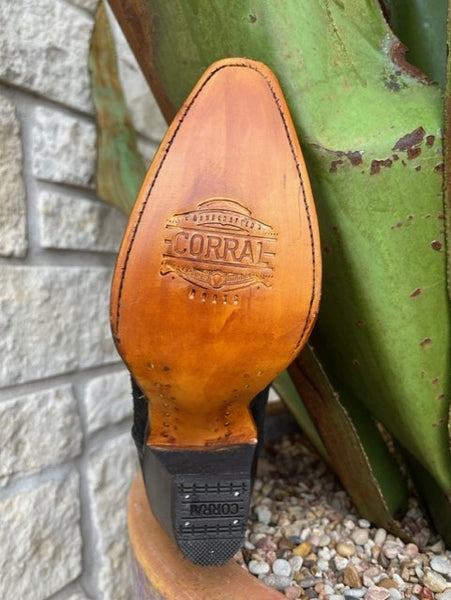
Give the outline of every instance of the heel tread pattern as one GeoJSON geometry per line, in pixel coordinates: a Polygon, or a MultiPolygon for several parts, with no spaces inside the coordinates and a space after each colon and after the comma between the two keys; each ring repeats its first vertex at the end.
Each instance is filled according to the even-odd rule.
{"type": "Polygon", "coordinates": [[[220,565],[232,558],[241,546],[245,530],[250,497],[251,483],[249,477],[237,478],[235,473],[232,477],[223,476],[220,481],[213,475],[202,476],[198,475],[180,475],[175,478],[176,494],[174,494],[174,531],[177,542],[185,556],[195,563],[203,565],[220,565]]]}

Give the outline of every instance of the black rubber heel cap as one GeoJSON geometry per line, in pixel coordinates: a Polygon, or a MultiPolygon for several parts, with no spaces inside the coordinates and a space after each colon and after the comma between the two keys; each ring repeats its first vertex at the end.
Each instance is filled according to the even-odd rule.
{"type": "Polygon", "coordinates": [[[174,509],[175,538],[184,555],[194,563],[202,565],[218,565],[223,564],[233,557],[241,547],[245,531],[249,504],[251,483],[250,478],[223,477],[219,480],[217,474],[206,477],[196,476],[177,476],[174,509]]]}
{"type": "Polygon", "coordinates": [[[240,548],[243,542],[249,508],[252,483],[252,467],[256,445],[247,444],[215,450],[164,450],[146,447],[144,454],[143,471],[149,503],[155,515],[168,533],[174,538],[185,557],[196,564],[206,566],[221,565],[231,559],[240,548]]]}

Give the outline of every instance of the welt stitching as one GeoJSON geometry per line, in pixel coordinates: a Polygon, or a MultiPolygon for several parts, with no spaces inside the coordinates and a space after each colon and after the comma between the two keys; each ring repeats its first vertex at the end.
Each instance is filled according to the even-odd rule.
{"type": "Polygon", "coordinates": [[[312,224],[302,177],[300,165],[298,161],[293,142],[284,113],[280,104],[279,98],[268,77],[255,66],[240,62],[236,62],[234,65],[229,64],[220,66],[213,70],[193,97],[189,104],[185,108],[173,133],[165,148],[164,153],[161,159],[154,177],[138,215],[124,261],[122,268],[118,294],[118,299],[116,311],[116,321],[115,336],[117,341],[120,341],[118,337],[120,322],[121,301],[126,269],[137,232],[151,193],[160,173],[174,139],[187,115],[191,107],[210,79],[219,71],[230,66],[249,68],[259,73],[265,80],[276,103],[289,143],[291,152],[294,159],[300,183],[305,209],[307,216],[311,246],[313,250],[313,258],[312,273],[313,277],[312,292],[310,299],[307,318],[297,344],[295,348],[298,348],[302,341],[308,326],[309,326],[313,303],[316,296],[316,257],[312,224]]]}

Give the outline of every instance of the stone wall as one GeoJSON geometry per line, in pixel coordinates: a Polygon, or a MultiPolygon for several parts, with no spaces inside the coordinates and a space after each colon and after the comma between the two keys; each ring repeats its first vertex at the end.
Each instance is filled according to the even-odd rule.
{"type": "MultiPolygon", "coordinates": [[[[112,269],[126,218],[97,198],[94,191],[96,133],[87,62],[97,0],[1,0],[0,5],[0,519],[0,599],[117,600],[132,598],[126,529],[126,495],[137,466],[129,433],[131,406],[128,376],[112,344],[108,320],[108,298],[112,269]]],[[[129,49],[115,27],[120,66],[144,155],[149,162],[165,127],[129,49]]]]}

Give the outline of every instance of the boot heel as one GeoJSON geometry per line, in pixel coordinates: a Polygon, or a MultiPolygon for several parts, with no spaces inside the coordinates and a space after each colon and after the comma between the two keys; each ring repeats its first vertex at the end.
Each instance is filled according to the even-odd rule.
{"type": "Polygon", "coordinates": [[[252,472],[256,449],[256,444],[244,444],[239,446],[210,450],[173,450],[145,447],[143,459],[143,472],[151,506],[155,515],[163,526],[172,536],[185,556],[194,563],[205,566],[220,565],[231,559],[241,547],[245,531],[252,486],[252,472]]]}

